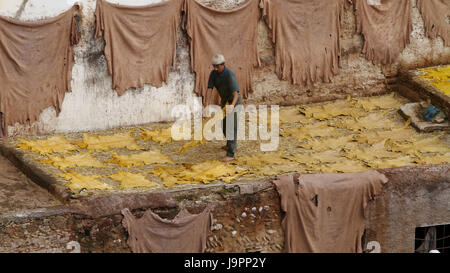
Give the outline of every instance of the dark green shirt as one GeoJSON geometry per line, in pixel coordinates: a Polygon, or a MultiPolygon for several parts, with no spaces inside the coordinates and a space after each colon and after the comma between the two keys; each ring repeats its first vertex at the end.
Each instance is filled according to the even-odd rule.
{"type": "MultiPolygon", "coordinates": [[[[214,87],[217,89],[221,98],[221,108],[225,107],[226,103],[232,103],[233,99],[233,92],[236,91],[239,93],[239,89],[237,83],[236,78],[233,72],[226,67],[224,67],[224,71],[219,74],[216,70],[212,70],[210,74],[208,84],[208,88],[212,89],[214,87]]],[[[238,99],[236,105],[242,104],[242,97],[238,93],[238,99]]]]}

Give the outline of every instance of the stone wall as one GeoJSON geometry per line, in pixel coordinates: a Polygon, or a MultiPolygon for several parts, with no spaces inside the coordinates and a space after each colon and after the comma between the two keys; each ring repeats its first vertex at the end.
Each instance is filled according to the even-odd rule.
{"type": "MultiPolygon", "coordinates": [[[[66,247],[69,242],[74,241],[80,244],[80,252],[131,252],[126,243],[128,235],[121,223],[122,218],[120,211],[124,206],[129,207],[136,216],[140,217],[146,209],[150,208],[164,218],[173,218],[181,208],[186,208],[192,213],[199,213],[209,203],[215,204],[213,230],[208,236],[206,252],[281,252],[284,246],[284,235],[281,226],[282,215],[279,196],[273,184],[267,180],[220,186],[211,186],[194,189],[163,193],[164,198],[159,198],[151,193],[124,196],[122,200],[116,197],[107,197],[89,201],[91,209],[85,210],[84,215],[79,213],[70,213],[70,209],[58,207],[10,213],[0,214],[0,252],[71,252],[66,247]]],[[[415,227],[438,225],[450,223],[450,165],[428,165],[379,170],[388,177],[389,181],[384,187],[382,193],[369,203],[366,209],[366,232],[363,249],[373,240],[379,244],[381,252],[414,252],[415,227]]]]}
{"type": "Polygon", "coordinates": [[[387,184],[382,194],[369,204],[367,208],[366,243],[370,241],[375,241],[380,242],[381,252],[398,253],[413,252],[415,245],[415,229],[418,227],[442,225],[450,223],[450,165],[427,165],[429,166],[411,167],[405,167],[394,169],[382,170],[390,180],[387,184]]]}
{"type": "MultiPolygon", "coordinates": [[[[80,44],[75,47],[75,65],[73,71],[72,93],[67,93],[62,106],[62,111],[57,117],[54,108],[45,109],[36,123],[29,125],[16,125],[9,128],[10,136],[29,134],[46,134],[64,132],[75,132],[172,120],[171,111],[172,107],[178,104],[192,105],[192,101],[198,99],[193,92],[194,76],[190,71],[188,45],[185,33],[179,29],[176,63],[171,70],[168,83],[157,89],[148,85],[141,88],[129,90],[120,98],[111,88],[111,78],[107,73],[106,63],[103,53],[104,39],[92,39],[95,25],[94,14],[97,0],[79,0],[83,7],[83,13],[80,44]]],[[[442,38],[431,40],[424,36],[424,28],[421,16],[415,5],[416,0],[410,0],[414,3],[413,16],[413,31],[410,44],[401,55],[395,64],[387,66],[375,66],[360,54],[362,46],[363,38],[355,33],[355,18],[352,8],[345,11],[341,26],[341,41],[343,54],[341,72],[328,84],[318,83],[312,88],[291,85],[288,81],[280,81],[274,73],[274,47],[268,35],[268,28],[261,19],[258,26],[258,47],[262,66],[254,71],[254,92],[245,103],[264,104],[297,104],[344,98],[349,94],[353,96],[366,96],[385,93],[395,82],[398,71],[440,64],[450,63],[450,48],[444,48],[442,38]]],[[[0,15],[12,17],[22,20],[35,20],[54,16],[67,9],[76,1],[73,0],[0,0],[0,15]]],[[[243,0],[198,0],[204,4],[220,9],[229,9],[241,4],[243,0]]],[[[132,5],[141,5],[159,2],[161,0],[110,0],[111,2],[132,5]]]]}

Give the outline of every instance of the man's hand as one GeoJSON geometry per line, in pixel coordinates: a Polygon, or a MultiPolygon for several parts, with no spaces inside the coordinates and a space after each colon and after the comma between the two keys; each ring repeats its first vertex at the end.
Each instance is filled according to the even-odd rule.
{"type": "Polygon", "coordinates": [[[203,97],[202,95],[203,101],[202,100],[204,106],[205,105],[208,103],[209,103],[209,101],[211,98],[213,89],[209,88],[208,88],[206,93],[203,97]]]}
{"type": "Polygon", "coordinates": [[[233,100],[231,104],[232,105],[227,105],[226,108],[226,113],[227,115],[231,113],[232,113],[233,109],[234,109],[234,105],[237,103],[238,97],[239,95],[237,91],[234,91],[233,94],[233,100]]]}

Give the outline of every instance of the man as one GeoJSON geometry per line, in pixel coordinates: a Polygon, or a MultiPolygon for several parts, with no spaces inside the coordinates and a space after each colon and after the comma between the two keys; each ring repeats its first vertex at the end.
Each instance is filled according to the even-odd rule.
{"type": "Polygon", "coordinates": [[[214,87],[217,89],[221,99],[221,108],[225,107],[228,102],[229,106],[225,108],[227,114],[223,121],[223,132],[227,139],[226,150],[226,156],[222,161],[226,162],[234,160],[237,147],[237,138],[238,110],[234,107],[242,104],[242,97],[240,96],[235,74],[225,66],[225,59],[223,55],[217,54],[212,59],[212,64],[214,68],[210,74],[208,84],[208,92],[210,95],[214,87]],[[229,119],[234,119],[233,126],[227,126],[227,117],[229,119]]]}

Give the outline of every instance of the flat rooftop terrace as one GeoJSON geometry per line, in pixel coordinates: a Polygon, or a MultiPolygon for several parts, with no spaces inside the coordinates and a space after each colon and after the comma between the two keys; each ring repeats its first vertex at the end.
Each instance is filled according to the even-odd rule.
{"type": "MultiPolygon", "coordinates": [[[[171,123],[148,124],[144,126],[120,128],[112,130],[42,136],[16,137],[2,143],[2,152],[11,158],[43,186],[48,189],[60,200],[67,201],[81,197],[124,193],[159,192],[259,180],[287,173],[318,173],[351,172],[407,166],[450,163],[450,137],[448,132],[419,133],[398,113],[398,109],[409,100],[392,92],[383,96],[364,98],[351,98],[331,102],[284,107],[280,107],[279,142],[277,150],[272,152],[261,152],[260,145],[269,141],[261,140],[239,140],[236,161],[225,163],[218,161],[225,156],[224,141],[174,141],[170,134],[171,123]]],[[[249,125],[246,121],[247,133],[249,125]]]]}
{"type": "MultiPolygon", "coordinates": [[[[369,203],[367,210],[365,243],[372,241],[380,242],[383,252],[415,252],[415,228],[449,223],[448,212],[450,147],[448,131],[418,132],[399,114],[398,109],[411,100],[394,93],[382,96],[363,98],[351,98],[331,102],[281,107],[279,114],[279,146],[275,152],[261,152],[260,145],[269,141],[253,140],[239,141],[236,162],[224,163],[219,161],[225,154],[223,148],[225,141],[173,141],[169,134],[172,123],[162,123],[74,134],[16,137],[0,143],[0,214],[0,252],[70,252],[69,243],[79,243],[81,252],[131,252],[126,242],[129,233],[122,227],[120,211],[127,207],[139,218],[148,208],[164,218],[171,219],[184,207],[192,213],[200,213],[207,204],[215,204],[213,231],[209,234],[206,252],[281,252],[284,242],[279,195],[270,180],[276,175],[286,173],[350,172],[377,169],[390,179],[382,193],[369,203]]],[[[417,88],[416,93],[427,92],[417,88]]]]}

